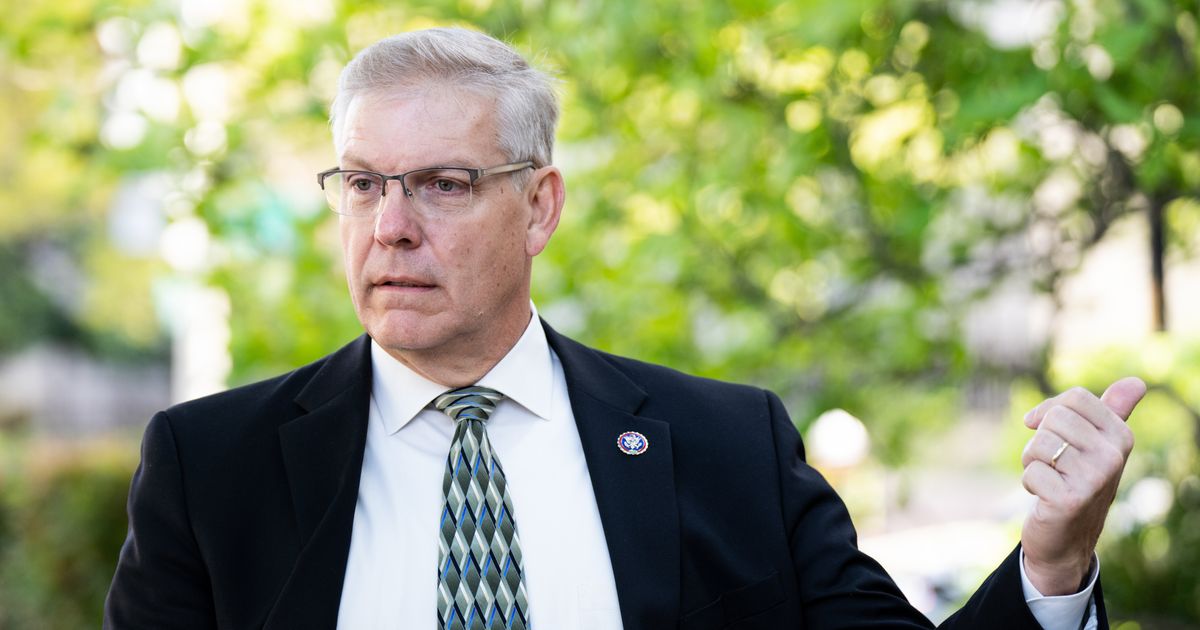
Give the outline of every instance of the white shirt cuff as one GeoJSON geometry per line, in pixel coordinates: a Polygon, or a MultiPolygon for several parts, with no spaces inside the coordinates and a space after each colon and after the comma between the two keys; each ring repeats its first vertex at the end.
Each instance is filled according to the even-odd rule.
{"type": "Polygon", "coordinates": [[[1034,586],[1027,576],[1024,564],[1025,555],[1023,549],[1020,552],[1020,561],[1019,565],[1023,592],[1026,603],[1035,618],[1044,630],[1096,630],[1098,623],[1096,608],[1092,595],[1099,573],[1099,561],[1097,555],[1093,554],[1090,573],[1086,586],[1076,594],[1060,596],[1044,596],[1034,586]],[[1088,616],[1086,624],[1079,625],[1084,617],[1085,611],[1088,616]]]}

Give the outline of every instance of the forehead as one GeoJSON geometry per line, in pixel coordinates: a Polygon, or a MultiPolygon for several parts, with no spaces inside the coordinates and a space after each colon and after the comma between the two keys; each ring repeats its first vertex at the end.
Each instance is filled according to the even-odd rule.
{"type": "Polygon", "coordinates": [[[497,142],[494,98],[469,90],[435,86],[422,86],[387,92],[368,93],[355,96],[347,107],[341,145],[337,150],[341,166],[369,167],[375,170],[394,172],[434,165],[456,165],[483,167],[497,162],[501,155],[497,142]]]}

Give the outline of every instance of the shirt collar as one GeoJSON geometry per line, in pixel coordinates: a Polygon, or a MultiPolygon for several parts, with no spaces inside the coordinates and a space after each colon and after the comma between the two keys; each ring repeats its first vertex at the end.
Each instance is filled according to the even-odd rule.
{"type": "MultiPolygon", "coordinates": [[[[549,420],[551,416],[553,387],[553,366],[548,342],[536,309],[531,303],[532,316],[525,332],[510,350],[477,384],[499,391],[543,420],[549,420]]],[[[424,378],[391,356],[373,340],[371,344],[372,377],[372,395],[380,411],[387,433],[392,434],[403,428],[438,396],[446,391],[447,387],[424,378]]]]}

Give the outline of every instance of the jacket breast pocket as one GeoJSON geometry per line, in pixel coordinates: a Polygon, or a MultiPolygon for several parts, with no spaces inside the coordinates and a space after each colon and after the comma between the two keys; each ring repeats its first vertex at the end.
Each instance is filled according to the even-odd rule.
{"type": "Polygon", "coordinates": [[[773,573],[765,578],[724,593],[711,603],[689,612],[681,617],[678,630],[722,630],[728,628],[735,628],[749,630],[753,628],[775,628],[769,615],[763,614],[785,601],[786,596],[778,573],[773,573]],[[758,615],[763,615],[762,625],[756,624],[758,615]]]}

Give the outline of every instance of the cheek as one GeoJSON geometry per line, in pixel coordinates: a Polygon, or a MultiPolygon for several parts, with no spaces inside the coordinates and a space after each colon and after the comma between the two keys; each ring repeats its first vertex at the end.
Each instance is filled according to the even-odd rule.
{"type": "Polygon", "coordinates": [[[498,287],[504,284],[511,275],[515,264],[514,255],[523,249],[523,242],[515,241],[513,235],[498,227],[493,227],[459,233],[452,240],[453,244],[445,249],[444,266],[459,279],[460,286],[469,287],[467,291],[476,297],[486,299],[498,287]]]}
{"type": "Polygon", "coordinates": [[[356,308],[362,305],[366,290],[363,282],[364,270],[373,237],[373,233],[358,226],[343,223],[340,228],[343,264],[344,271],[351,298],[356,308]]]}
{"type": "Polygon", "coordinates": [[[340,237],[345,265],[348,271],[356,271],[361,268],[371,237],[371,233],[360,225],[343,221],[340,226],[340,237]]]}

